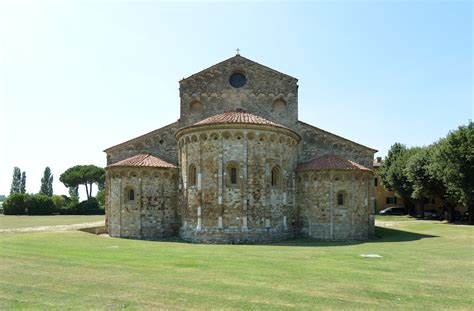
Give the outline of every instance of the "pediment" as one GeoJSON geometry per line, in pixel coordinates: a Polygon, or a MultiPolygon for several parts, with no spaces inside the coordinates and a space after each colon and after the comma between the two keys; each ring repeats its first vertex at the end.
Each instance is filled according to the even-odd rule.
{"type": "Polygon", "coordinates": [[[288,80],[296,84],[297,79],[291,76],[255,62],[240,55],[236,55],[212,66],[207,68],[181,80],[180,84],[184,86],[205,80],[213,80],[223,78],[228,79],[233,72],[241,72],[245,74],[249,74],[259,78],[264,77],[269,79],[288,80]]]}

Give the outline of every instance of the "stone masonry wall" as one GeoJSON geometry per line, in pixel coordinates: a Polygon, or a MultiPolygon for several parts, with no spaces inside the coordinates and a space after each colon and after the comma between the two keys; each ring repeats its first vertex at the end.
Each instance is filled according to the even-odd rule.
{"type": "Polygon", "coordinates": [[[373,186],[372,182],[373,178],[371,172],[357,171],[333,171],[326,171],[304,172],[298,173],[297,184],[297,191],[298,219],[301,235],[313,238],[327,240],[366,240],[374,235],[374,219],[370,208],[373,204],[373,186]],[[343,206],[338,204],[338,194],[343,194],[344,202],[343,206]]]}
{"type": "Polygon", "coordinates": [[[142,153],[150,153],[168,162],[175,164],[177,163],[178,150],[176,141],[174,136],[178,128],[178,122],[175,122],[166,126],[144,135],[110,148],[106,149],[107,157],[107,165],[109,165],[133,156],[142,153]]]}
{"type": "Polygon", "coordinates": [[[293,236],[295,232],[294,222],[295,222],[294,170],[296,163],[296,148],[298,140],[297,136],[271,129],[247,129],[243,128],[225,129],[204,128],[195,130],[179,137],[180,155],[180,177],[183,197],[181,237],[186,240],[196,242],[240,243],[276,240],[293,236]],[[277,166],[280,170],[281,179],[276,187],[271,185],[271,170],[277,166]],[[237,167],[237,184],[230,184],[230,167],[237,167]],[[189,174],[191,165],[196,167],[197,176],[195,186],[191,183],[189,174]]]}
{"type": "Polygon", "coordinates": [[[107,169],[106,183],[107,201],[106,215],[108,231],[111,236],[116,237],[147,239],[154,239],[172,236],[176,235],[180,220],[180,216],[177,210],[177,170],[160,168],[128,168],[114,167],[107,169]],[[128,194],[129,188],[134,190],[134,200],[130,200],[128,194]]]}
{"type": "Polygon", "coordinates": [[[300,135],[302,139],[299,148],[299,162],[306,162],[318,156],[329,154],[335,154],[349,160],[353,161],[366,167],[372,169],[375,150],[366,147],[345,139],[302,122],[297,122],[297,131],[300,135]]]}
{"type": "Polygon", "coordinates": [[[227,111],[234,111],[238,108],[242,108],[247,111],[288,127],[294,129],[298,118],[297,99],[297,79],[278,72],[242,57],[237,56],[211,67],[180,82],[181,113],[180,118],[180,127],[188,126],[208,117],[227,111]],[[232,87],[229,83],[230,76],[235,72],[242,73],[246,76],[247,80],[246,84],[239,88],[232,87]]]}

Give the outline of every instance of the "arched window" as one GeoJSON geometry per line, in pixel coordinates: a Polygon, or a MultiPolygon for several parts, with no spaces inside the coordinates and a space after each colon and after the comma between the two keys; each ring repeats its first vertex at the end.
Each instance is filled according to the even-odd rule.
{"type": "Polygon", "coordinates": [[[337,193],[337,198],[336,196],[337,201],[337,205],[340,206],[345,206],[347,203],[347,192],[342,190],[337,193]]]}
{"type": "Polygon", "coordinates": [[[193,164],[192,163],[189,167],[188,174],[188,180],[189,186],[195,186],[196,184],[196,166],[193,164]]]}
{"type": "Polygon", "coordinates": [[[232,162],[227,165],[226,173],[227,177],[227,185],[230,186],[234,186],[238,184],[239,168],[237,164],[233,162],[232,162]]]}
{"type": "Polygon", "coordinates": [[[234,167],[232,167],[230,171],[231,172],[230,177],[230,183],[232,184],[236,184],[237,182],[237,169],[234,167]]]}
{"type": "Polygon", "coordinates": [[[340,206],[344,205],[344,195],[341,193],[339,193],[337,197],[338,203],[339,207],[340,206]]]}
{"type": "Polygon", "coordinates": [[[126,187],[124,193],[124,201],[127,202],[134,201],[135,199],[135,192],[133,188],[131,187],[126,187]]]}
{"type": "Polygon", "coordinates": [[[281,185],[281,172],[279,167],[278,166],[274,166],[272,169],[271,174],[271,185],[275,187],[277,187],[281,185]]]}

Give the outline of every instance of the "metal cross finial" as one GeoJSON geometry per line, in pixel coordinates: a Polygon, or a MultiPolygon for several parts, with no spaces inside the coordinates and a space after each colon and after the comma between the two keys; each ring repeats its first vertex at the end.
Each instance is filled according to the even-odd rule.
{"type": "Polygon", "coordinates": [[[240,50],[238,47],[236,50],[237,54],[235,55],[240,55],[240,50]]]}

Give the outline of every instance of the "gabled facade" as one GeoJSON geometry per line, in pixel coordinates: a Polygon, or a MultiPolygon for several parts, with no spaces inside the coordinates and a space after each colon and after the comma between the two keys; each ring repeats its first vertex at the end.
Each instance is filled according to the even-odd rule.
{"type": "Polygon", "coordinates": [[[297,79],[237,55],[231,58],[180,81],[180,95],[181,113],[178,121],[162,128],[107,149],[107,181],[106,210],[108,231],[111,236],[149,239],[178,236],[187,241],[210,243],[252,243],[279,240],[300,235],[329,240],[368,239],[373,233],[373,216],[374,192],[372,170],[374,150],[307,124],[298,120],[297,79]]]}

